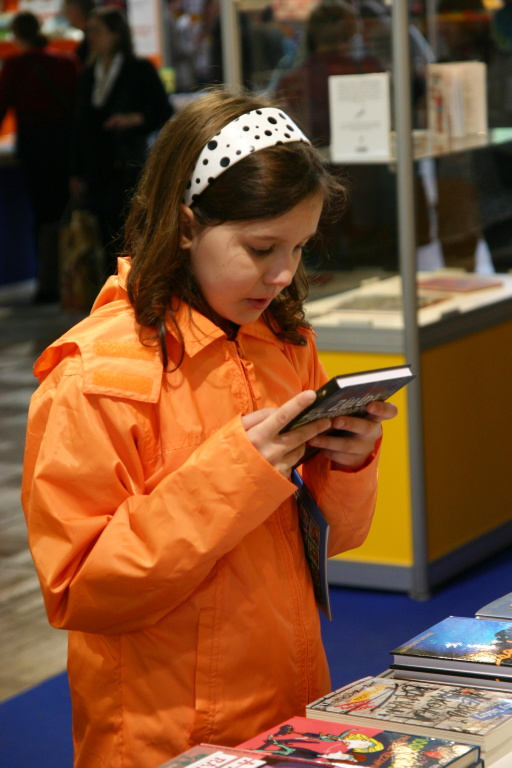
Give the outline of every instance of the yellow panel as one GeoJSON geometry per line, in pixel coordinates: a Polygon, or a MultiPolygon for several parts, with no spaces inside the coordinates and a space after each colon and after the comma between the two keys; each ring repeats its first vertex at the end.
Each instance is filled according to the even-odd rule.
{"type": "Polygon", "coordinates": [[[512,516],[510,481],[512,470],[512,407],[511,403],[512,383],[512,321],[501,324],[425,351],[421,356],[422,398],[428,542],[428,560],[434,560],[509,521],[512,516]]]}
{"type": "MultiPolygon", "coordinates": [[[[376,512],[370,533],[365,543],[359,548],[339,557],[339,559],[356,562],[367,562],[390,565],[411,566],[413,561],[410,498],[410,484],[407,407],[407,390],[403,389],[390,399],[399,407],[399,417],[384,424],[384,437],[379,466],[379,491],[376,512]]],[[[327,372],[330,377],[343,373],[404,364],[405,360],[402,355],[357,352],[319,351],[320,358],[327,372]]]]}

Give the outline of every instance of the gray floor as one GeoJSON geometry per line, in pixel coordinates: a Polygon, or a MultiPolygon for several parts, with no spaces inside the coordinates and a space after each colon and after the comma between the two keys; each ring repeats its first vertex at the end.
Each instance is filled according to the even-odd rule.
{"type": "Polygon", "coordinates": [[[62,671],[66,664],[66,633],[52,628],[48,625],[37,578],[28,548],[24,519],[20,501],[20,489],[26,420],[29,401],[37,383],[32,374],[32,366],[40,351],[80,318],[62,312],[57,305],[33,306],[25,301],[23,295],[13,295],[10,302],[4,295],[0,300],[0,702],[62,671]]]}

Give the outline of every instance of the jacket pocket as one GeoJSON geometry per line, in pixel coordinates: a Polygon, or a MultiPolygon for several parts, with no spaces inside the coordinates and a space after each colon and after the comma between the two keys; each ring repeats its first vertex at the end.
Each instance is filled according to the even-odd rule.
{"type": "Polygon", "coordinates": [[[214,726],[217,707],[217,697],[220,688],[218,678],[219,629],[217,613],[213,607],[201,609],[199,614],[196,659],[195,686],[195,711],[192,729],[190,735],[191,744],[208,742],[214,726]]]}

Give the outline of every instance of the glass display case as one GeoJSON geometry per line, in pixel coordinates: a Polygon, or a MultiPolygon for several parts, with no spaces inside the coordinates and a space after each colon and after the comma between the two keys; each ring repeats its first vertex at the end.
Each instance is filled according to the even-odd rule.
{"type": "Polygon", "coordinates": [[[509,460],[509,434],[512,424],[507,401],[511,378],[507,352],[512,341],[512,174],[512,42],[505,34],[512,26],[512,3],[480,0],[421,0],[406,2],[322,0],[314,4],[278,1],[268,5],[221,0],[225,81],[277,95],[350,186],[350,205],[342,218],[306,256],[311,278],[311,301],[307,304],[322,359],[329,375],[408,362],[419,375],[416,381],[396,397],[401,416],[385,426],[378,508],[369,538],[361,548],[329,562],[331,583],[406,591],[421,600],[437,585],[512,542],[512,525],[506,482],[509,460]],[[389,156],[379,161],[333,161],[331,155],[333,122],[328,78],[390,72],[389,156]],[[264,18],[270,19],[272,35],[286,37],[286,50],[276,65],[251,56],[263,35],[264,18]],[[450,75],[450,90],[435,93],[433,74],[440,63],[450,75]],[[425,288],[424,280],[435,275],[446,282],[439,291],[425,288]],[[481,62],[474,68],[462,63],[481,62]]]}

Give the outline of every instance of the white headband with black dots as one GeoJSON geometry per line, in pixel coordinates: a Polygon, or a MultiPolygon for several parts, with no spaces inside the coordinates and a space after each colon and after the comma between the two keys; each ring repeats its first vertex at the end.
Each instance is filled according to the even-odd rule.
{"type": "Polygon", "coordinates": [[[282,143],[303,141],[310,144],[309,140],[293,121],[280,108],[264,107],[247,113],[229,123],[207,143],[201,152],[192,174],[187,184],[184,196],[184,204],[189,205],[202,193],[207,186],[233,164],[256,151],[282,143]]]}

